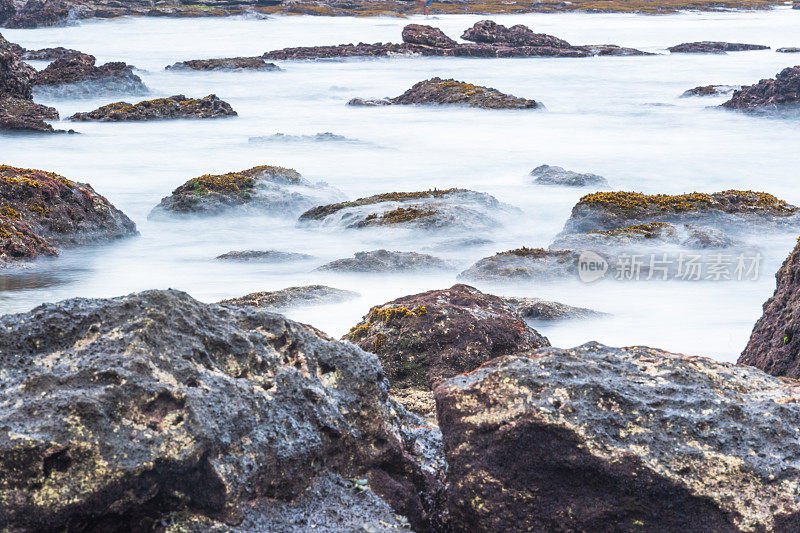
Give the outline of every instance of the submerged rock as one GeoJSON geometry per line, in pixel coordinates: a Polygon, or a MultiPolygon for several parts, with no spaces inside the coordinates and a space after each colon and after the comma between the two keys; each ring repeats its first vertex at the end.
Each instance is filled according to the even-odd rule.
{"type": "Polygon", "coordinates": [[[302,142],[331,142],[354,143],[361,143],[361,141],[329,132],[325,132],[312,135],[294,135],[281,133],[265,136],[250,137],[248,141],[252,143],[269,142],[285,143],[302,142]]]}
{"type": "Polygon", "coordinates": [[[739,90],[742,86],[726,85],[708,85],[706,86],[699,86],[684,92],[680,97],[705,96],[714,96],[732,94],[735,90],[739,90]]]}
{"type": "Polygon", "coordinates": [[[593,186],[608,186],[608,182],[604,177],[590,173],[580,173],[568,170],[558,166],[541,165],[530,171],[530,176],[535,177],[534,182],[540,184],[570,186],[578,187],[593,186]]]}
{"type": "MultiPolygon", "coordinates": [[[[373,308],[344,338],[353,342],[365,350],[377,354],[394,392],[406,389],[427,393],[429,399],[433,387],[443,379],[474,370],[491,359],[549,345],[547,339],[528,326],[517,312],[501,299],[463,284],[458,284],[444,290],[435,290],[401,298],[373,308]]],[[[407,390],[398,395],[400,399],[421,400],[426,394],[411,395],[407,390]]],[[[417,404],[416,409],[424,415],[423,402],[417,404]]]]}
{"type": "Polygon", "coordinates": [[[228,299],[221,301],[219,305],[249,306],[270,309],[279,309],[300,306],[339,303],[357,298],[359,294],[355,292],[321,285],[309,285],[305,286],[290,287],[276,291],[258,292],[249,294],[239,298],[228,299]]]}
{"type": "Polygon", "coordinates": [[[523,297],[502,297],[503,300],[511,306],[522,316],[527,319],[545,321],[552,321],[570,319],[581,319],[605,317],[610,315],[606,313],[596,311],[591,309],[572,306],[558,302],[545,300],[539,298],[523,297]]]}
{"type": "Polygon", "coordinates": [[[282,69],[275,64],[266,61],[259,57],[235,57],[233,58],[210,59],[198,60],[192,60],[177,62],[172,65],[166,67],[167,70],[196,70],[200,71],[223,70],[253,70],[278,71],[282,69]]]}
{"type": "Polygon", "coordinates": [[[243,251],[231,251],[216,257],[217,260],[221,260],[247,262],[256,262],[273,263],[297,261],[312,259],[314,256],[308,254],[289,252],[274,250],[247,250],[243,251]]]}
{"type": "Polygon", "coordinates": [[[237,115],[230,105],[212,94],[201,99],[192,99],[179,95],[153,100],[144,101],[134,104],[123,102],[112,103],[90,112],[77,113],[69,119],[75,121],[138,121],[172,119],[195,119],[228,117],[237,115]]]}
{"type": "Polygon", "coordinates": [[[800,513],[797,494],[800,489],[800,445],[794,433],[800,421],[800,394],[798,384],[769,376],[758,370],[641,347],[617,349],[592,343],[573,349],[542,348],[526,355],[499,357],[474,371],[451,378],[434,391],[448,465],[448,500],[452,529],[460,531],[794,531],[800,513]]]}
{"type": "Polygon", "coordinates": [[[390,100],[392,104],[408,105],[413,104],[456,104],[487,109],[534,109],[542,106],[536,101],[503,93],[495,89],[476,85],[451,79],[443,79],[436,77],[431,79],[419,82],[403,94],[390,100]]]}
{"type": "Polygon", "coordinates": [[[145,94],[149,91],[140,78],[133,73],[133,67],[123,62],[115,62],[107,63],[99,67],[95,66],[96,57],[86,54],[78,53],[65,55],[51,63],[43,70],[38,72],[34,81],[35,93],[52,97],[96,96],[100,95],[124,93],[129,94],[145,94]]]}
{"type": "Polygon", "coordinates": [[[713,41],[702,41],[698,42],[684,43],[667,48],[672,53],[720,53],[740,51],[761,50],[771,49],[769,46],[761,45],[738,43],[733,43],[713,41]]]}
{"type": "Polygon", "coordinates": [[[776,274],[777,285],[774,294],[763,304],[763,313],[755,325],[747,345],[738,360],[739,364],[752,365],[774,375],[800,379],[800,360],[797,356],[800,351],[800,295],[800,240],[798,243],[776,274]]]}
{"type": "MultiPolygon", "coordinates": [[[[408,518],[414,530],[431,529],[441,484],[428,455],[435,437],[410,428],[422,423],[389,398],[388,386],[378,359],[353,345],[329,339],[312,328],[260,309],[199,303],[181,291],[150,291],[107,300],[75,299],[40,306],[29,313],[0,317],[0,383],[5,396],[0,408],[0,457],[6,482],[0,485],[0,515],[12,530],[62,530],[76,524],[88,530],[109,530],[133,524],[169,524],[172,517],[190,514],[197,520],[236,524],[245,517],[272,530],[270,509],[293,507],[302,513],[304,493],[311,499],[325,479],[355,479],[408,518]]],[[[360,501],[371,520],[387,514],[385,506],[360,501]]],[[[276,524],[288,518],[280,512],[276,524]]]]}
{"type": "Polygon", "coordinates": [[[234,208],[244,212],[250,211],[271,213],[277,215],[295,215],[310,207],[321,203],[343,199],[343,193],[322,182],[312,183],[304,178],[295,170],[275,166],[263,165],[246,170],[219,175],[206,175],[191,179],[173,191],[171,195],[162,199],[159,205],[154,208],[151,216],[164,213],[183,214],[187,213],[218,214],[234,208]]]}
{"type": "Polygon", "coordinates": [[[800,104],[800,65],[783,69],[774,79],[764,79],[753,85],[743,87],[735,92],[730,100],[721,105],[729,109],[748,110],[777,110],[790,107],[797,108],[800,104]]]}
{"type": "Polygon", "coordinates": [[[0,262],[32,259],[40,255],[56,255],[56,247],[73,246],[136,235],[135,224],[105,198],[94,191],[90,185],[74,182],[54,173],[0,165],[0,262]]]}
{"type": "Polygon", "coordinates": [[[686,248],[695,249],[728,248],[741,243],[718,229],[694,224],[675,225],[664,222],[652,222],[608,230],[592,230],[585,233],[569,233],[560,235],[550,246],[551,249],[599,249],[626,248],[648,246],[679,245],[686,248]]]}
{"type": "Polygon", "coordinates": [[[451,268],[450,264],[440,258],[425,254],[413,252],[401,252],[382,249],[366,252],[356,252],[353,258],[338,259],[319,267],[315,270],[328,271],[355,272],[368,272],[372,273],[406,271],[433,270],[445,270],[451,268]]]}
{"type": "Polygon", "coordinates": [[[71,56],[84,55],[81,51],[59,47],[47,48],[36,50],[26,50],[21,56],[22,59],[27,60],[41,60],[52,61],[71,56]]]}
{"type": "Polygon", "coordinates": [[[391,99],[387,98],[380,98],[370,99],[358,98],[354,98],[348,101],[348,105],[352,106],[373,107],[377,107],[381,106],[392,105],[391,99]]]}
{"type": "Polygon", "coordinates": [[[487,281],[544,280],[556,278],[577,277],[577,263],[579,256],[577,252],[570,250],[560,250],[524,247],[517,249],[498,253],[493,256],[483,258],[458,275],[458,279],[470,281],[487,281]]]}

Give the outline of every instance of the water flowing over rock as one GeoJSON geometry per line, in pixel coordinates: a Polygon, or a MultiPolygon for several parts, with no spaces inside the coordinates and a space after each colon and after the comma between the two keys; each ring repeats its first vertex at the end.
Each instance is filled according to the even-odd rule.
{"type": "Polygon", "coordinates": [[[741,89],[741,86],[727,85],[709,85],[705,86],[699,86],[684,92],[680,97],[705,96],[712,96],[727,95],[732,93],[737,90],[741,89]]]}
{"type": "MultiPolygon", "coordinates": [[[[76,299],[40,306],[28,313],[0,317],[0,378],[5,399],[0,405],[0,455],[5,481],[0,488],[0,514],[12,530],[116,529],[122,524],[170,524],[170,517],[192,514],[202,525],[204,519],[234,525],[245,519],[270,526],[270,509],[288,506],[303,509],[303,498],[320,499],[313,493],[335,479],[356,479],[355,485],[376,494],[406,516],[415,530],[425,531],[433,527],[440,481],[436,471],[436,440],[433,431],[422,432],[423,423],[389,398],[388,385],[377,358],[353,345],[335,341],[308,327],[260,309],[203,304],[178,291],[149,291],[108,300],[76,299]]],[[[370,496],[360,504],[369,522],[387,514],[385,505],[369,505],[370,496]]]]}
{"type": "Polygon", "coordinates": [[[647,247],[651,246],[678,245],[691,249],[728,248],[739,244],[739,242],[718,229],[692,224],[675,225],[664,222],[652,222],[608,230],[592,230],[585,233],[569,233],[560,235],[550,245],[550,249],[602,249],[647,247]]]}
{"type": "Polygon", "coordinates": [[[522,356],[502,356],[472,372],[451,378],[434,391],[448,465],[448,496],[451,524],[454,531],[796,531],[800,517],[800,504],[796,496],[800,487],[800,445],[795,434],[800,418],[800,383],[776,378],[754,369],[642,347],[618,349],[592,343],[569,350],[543,348],[522,356]]]}
{"type": "Polygon", "coordinates": [[[269,309],[282,309],[298,306],[339,303],[357,298],[359,294],[354,292],[321,285],[307,285],[309,286],[290,287],[276,291],[256,292],[237,298],[222,300],[219,305],[248,306],[269,309]]]}
{"type": "Polygon", "coordinates": [[[457,276],[459,280],[472,281],[496,281],[545,280],[561,278],[577,278],[577,262],[580,254],[571,250],[560,250],[522,247],[518,249],[500,252],[492,256],[482,258],[457,276]]]}
{"type": "Polygon", "coordinates": [[[590,173],[580,173],[568,170],[558,166],[541,165],[530,171],[530,176],[535,177],[534,182],[539,184],[569,186],[576,187],[597,186],[608,187],[608,182],[604,177],[590,173]]]}
{"type": "Polygon", "coordinates": [[[779,110],[785,108],[797,108],[800,104],[800,65],[783,69],[774,79],[764,79],[753,85],[743,87],[735,92],[730,100],[721,105],[726,108],[741,110],[779,110]]]}
{"type": "Polygon", "coordinates": [[[137,121],[175,119],[202,119],[238,116],[228,103],[211,94],[201,99],[192,99],[179,95],[154,100],[144,101],[134,104],[123,102],[112,103],[90,112],[78,113],[69,118],[74,121],[137,121]]]}
{"type": "Polygon", "coordinates": [[[740,51],[763,50],[770,49],[770,46],[751,44],[722,42],[714,41],[702,41],[698,42],[684,43],[667,48],[672,53],[722,53],[740,51]]]}
{"type": "Polygon", "coordinates": [[[75,54],[67,54],[55,60],[43,70],[38,72],[34,81],[35,93],[39,95],[53,97],[66,97],[95,96],[120,93],[131,94],[145,94],[149,91],[140,78],[133,73],[133,67],[123,62],[110,62],[99,67],[95,66],[96,58],[88,54],[79,53],[75,54]]]}
{"type": "Polygon", "coordinates": [[[251,70],[278,71],[282,69],[273,63],[268,62],[259,57],[236,57],[232,58],[212,59],[182,61],[166,67],[167,70],[196,70],[201,71],[224,70],[251,70]]]}
{"type": "Polygon", "coordinates": [[[356,252],[353,258],[338,259],[317,268],[316,270],[323,271],[356,272],[382,273],[406,271],[445,270],[452,268],[449,263],[437,257],[431,255],[414,252],[400,252],[381,249],[367,252],[356,252]]]}
{"type": "Polygon", "coordinates": [[[597,318],[611,316],[606,313],[600,312],[591,309],[572,306],[558,302],[545,300],[540,298],[522,297],[504,297],[501,298],[511,306],[522,316],[527,319],[543,321],[551,321],[571,319],[578,319],[597,318]]]}
{"type": "Polygon", "coordinates": [[[131,236],[137,233],[134,223],[106,199],[95,192],[91,186],[71,181],[54,173],[0,165],[0,249],[0,263],[32,259],[41,255],[56,255],[57,247],[83,245],[95,242],[131,236]]]}
{"type": "Polygon", "coordinates": [[[245,250],[241,251],[231,251],[216,257],[217,260],[248,262],[279,263],[313,259],[314,256],[307,254],[292,252],[285,252],[277,250],[245,250]]]}
{"type": "Polygon", "coordinates": [[[197,213],[202,214],[217,214],[234,209],[243,213],[254,212],[294,216],[313,206],[323,203],[343,199],[344,194],[323,182],[313,183],[305,179],[295,170],[269,165],[263,165],[246,170],[219,175],[206,175],[191,179],[173,191],[171,195],[162,199],[160,204],[154,208],[151,216],[168,213],[177,214],[197,213]]]}

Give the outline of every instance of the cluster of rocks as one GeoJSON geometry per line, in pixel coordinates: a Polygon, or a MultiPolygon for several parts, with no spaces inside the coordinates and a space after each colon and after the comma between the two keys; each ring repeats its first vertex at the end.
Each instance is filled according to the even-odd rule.
{"type": "Polygon", "coordinates": [[[34,82],[34,94],[55,97],[96,96],[121,93],[130,94],[145,94],[149,91],[142,81],[133,71],[133,67],[123,62],[110,62],[98,67],[94,56],[78,52],[72,53],[67,50],[48,50],[47,55],[58,56],[44,69],[37,73],[34,82]]]}
{"type": "Polygon", "coordinates": [[[175,119],[196,119],[219,118],[237,116],[237,114],[228,103],[211,94],[203,98],[195,99],[180,95],[144,101],[134,104],[126,102],[117,102],[103,106],[93,111],[76,113],[69,118],[73,121],[99,121],[103,122],[140,121],[175,119]]]}
{"type": "Polygon", "coordinates": [[[753,85],[744,87],[734,92],[732,98],[721,105],[727,109],[746,110],[776,110],[790,108],[797,108],[800,104],[800,66],[786,67],[773,79],[764,79],[753,85]]]}
{"type": "Polygon", "coordinates": [[[482,57],[530,57],[535,56],[558,57],[586,57],[598,55],[649,55],[639,50],[611,45],[591,45],[575,46],[554,36],[538,33],[523,25],[516,25],[509,28],[489,20],[483,20],[466,30],[461,37],[470,43],[458,43],[437,28],[415,24],[407,25],[402,32],[403,43],[367,43],[288,48],[267,52],[261,57],[272,60],[327,59],[325,58],[390,56],[399,54],[429,56],[482,57]]]}

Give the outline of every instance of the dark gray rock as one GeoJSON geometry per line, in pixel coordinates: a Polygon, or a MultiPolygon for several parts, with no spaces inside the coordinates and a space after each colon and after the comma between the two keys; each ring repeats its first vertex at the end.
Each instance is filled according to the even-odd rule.
{"type": "Polygon", "coordinates": [[[680,97],[705,96],[715,96],[732,94],[735,91],[741,89],[741,86],[729,85],[708,85],[706,86],[699,86],[684,92],[680,97]]]}
{"type": "Polygon", "coordinates": [[[259,57],[236,57],[230,58],[195,60],[182,61],[166,67],[167,70],[189,70],[204,71],[227,70],[247,70],[270,71],[278,71],[283,70],[275,64],[267,61],[259,57]]]}
{"type": "Polygon", "coordinates": [[[242,251],[231,251],[216,257],[217,260],[235,261],[242,262],[277,263],[299,261],[313,259],[314,256],[307,254],[274,250],[246,250],[242,251]]]}
{"type": "Polygon", "coordinates": [[[452,268],[450,264],[439,258],[424,253],[389,251],[383,249],[366,252],[356,252],[353,258],[338,259],[319,267],[315,270],[328,271],[353,272],[368,272],[373,273],[388,272],[430,270],[446,270],[452,268]]]}
{"type": "Polygon", "coordinates": [[[667,48],[672,53],[722,53],[739,51],[762,50],[770,49],[770,46],[761,45],[738,43],[733,43],[713,41],[702,41],[698,42],[684,43],[667,48]]]}
{"type": "Polygon", "coordinates": [[[260,292],[252,293],[245,296],[221,301],[219,305],[248,306],[269,309],[284,309],[290,307],[337,303],[357,298],[359,294],[355,292],[321,285],[309,285],[307,286],[290,287],[276,291],[260,292]]]}
{"type": "Polygon", "coordinates": [[[502,297],[503,300],[510,305],[522,316],[527,319],[545,321],[552,321],[570,319],[581,319],[605,317],[610,315],[606,313],[596,311],[591,309],[571,306],[563,303],[536,298],[526,297],[502,297]]]}
{"type": "Polygon", "coordinates": [[[776,49],[776,52],[781,53],[800,53],[800,47],[783,47],[776,49]]]}
{"type": "Polygon", "coordinates": [[[541,165],[530,171],[530,176],[535,177],[534,182],[539,184],[581,187],[593,186],[608,187],[608,182],[604,177],[590,173],[580,173],[568,170],[558,166],[541,165]]]}

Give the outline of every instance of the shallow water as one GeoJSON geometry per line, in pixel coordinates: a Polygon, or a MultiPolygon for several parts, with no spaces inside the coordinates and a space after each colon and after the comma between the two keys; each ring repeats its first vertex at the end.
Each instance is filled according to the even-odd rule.
{"type": "MultiPolygon", "coordinates": [[[[750,116],[709,108],[725,98],[678,98],[685,89],[708,84],[750,84],[800,62],[800,56],[764,51],[711,55],[662,55],[649,57],[470,59],[404,57],[312,62],[281,62],[284,72],[202,73],[165,71],[163,67],[181,60],[258,54],[281,47],[349,42],[399,41],[402,27],[413,20],[374,18],[277,17],[265,20],[239,18],[184,20],[127,18],[60,28],[3,31],[4,37],[31,49],[60,45],[96,55],[99,61],[124,61],[137,66],[153,98],[175,94],[200,97],[214,92],[240,113],[237,119],[124,124],[60,123],[56,127],[77,129],[82,135],[0,135],[0,163],[50,170],[92,185],[135,220],[142,236],[95,248],[65,251],[59,259],[39,262],[21,272],[0,271],[0,312],[23,312],[40,303],[77,296],[108,297],[151,288],[179,288],[206,302],[299,284],[320,283],[361,292],[363,298],[343,304],[293,309],[286,314],[339,337],[372,306],[406,294],[453,285],[458,272],[480,257],[521,245],[546,247],[562,227],[578,197],[588,192],[532,185],[526,173],[543,163],[604,175],[615,189],[668,193],[744,188],[769,192],[799,205],[797,140],[800,129],[798,119],[750,116]],[[182,182],[201,174],[246,169],[261,163],[295,168],[312,181],[324,180],[354,198],[376,193],[456,186],[487,192],[522,209],[524,213],[493,234],[494,244],[459,251],[442,249],[424,235],[403,232],[345,231],[296,228],[294,219],[226,217],[172,221],[149,221],[146,216],[159,200],[182,182]],[[465,80],[543,102],[548,111],[493,111],[425,107],[351,108],[344,105],[351,97],[397,96],[417,81],[437,75],[465,80]],[[382,247],[398,250],[428,251],[452,261],[459,269],[438,274],[352,275],[311,272],[323,262],[382,247]],[[231,264],[212,260],[217,254],[240,249],[276,249],[314,254],[314,261],[289,264],[231,264]],[[249,142],[249,138],[276,134],[311,135],[330,131],[362,142],[249,142]]],[[[611,345],[643,344],[735,361],[774,286],[773,274],[794,244],[796,233],[776,232],[749,238],[766,257],[758,281],[704,282],[643,282],[475,284],[497,294],[542,297],[613,313],[610,319],[535,325],[556,346],[573,346],[592,339],[611,345]]],[[[656,52],[685,41],[721,40],[783,46],[799,45],[800,10],[781,9],[756,13],[686,14],[664,16],[557,14],[494,16],[500,24],[523,24],[578,44],[612,43],[656,52]]],[[[64,118],[123,97],[39,101],[56,107],[64,118]]],[[[441,16],[429,21],[455,38],[481,16],[441,16]]]]}

